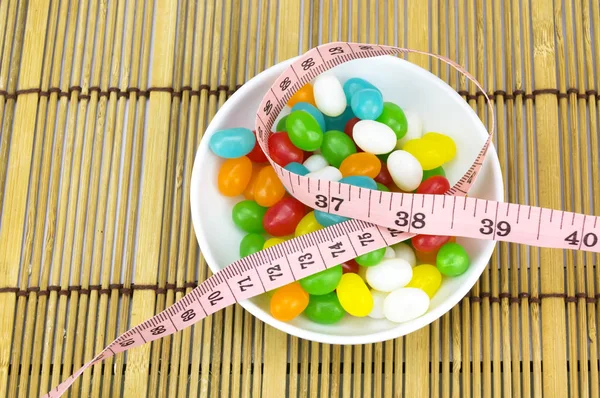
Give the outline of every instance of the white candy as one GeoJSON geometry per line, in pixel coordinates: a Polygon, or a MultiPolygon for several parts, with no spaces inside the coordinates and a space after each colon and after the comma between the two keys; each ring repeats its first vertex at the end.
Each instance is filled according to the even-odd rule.
{"type": "Polygon", "coordinates": [[[407,120],[408,127],[406,135],[401,139],[397,141],[396,148],[401,150],[406,142],[412,139],[421,138],[423,134],[422,122],[417,113],[410,111],[405,111],[405,115],[407,120]]]}
{"type": "Polygon", "coordinates": [[[418,160],[411,154],[402,150],[396,150],[389,155],[387,162],[388,170],[395,184],[402,190],[406,192],[410,192],[416,189],[420,185],[423,175],[423,170],[418,160]]]}
{"type": "Polygon", "coordinates": [[[414,252],[412,248],[407,244],[403,242],[401,242],[393,246],[395,253],[395,257],[403,259],[409,263],[413,268],[416,264],[416,257],[414,252]]]}
{"type": "Polygon", "coordinates": [[[318,154],[313,154],[308,158],[304,161],[303,165],[310,171],[308,172],[314,172],[322,169],[329,165],[326,159],[322,155],[318,154]]]}
{"type": "Polygon", "coordinates": [[[313,94],[317,108],[324,114],[331,117],[335,117],[340,115],[345,111],[347,103],[346,97],[341,84],[335,75],[327,72],[316,77],[313,84],[313,94]]]}
{"type": "Polygon", "coordinates": [[[395,258],[396,256],[394,249],[392,247],[388,246],[387,248],[386,246],[386,250],[384,254],[384,258],[391,259],[391,258],[395,258]]]}
{"type": "Polygon", "coordinates": [[[400,288],[389,293],[384,302],[384,315],[390,321],[399,323],[409,321],[419,317],[427,312],[430,302],[429,296],[422,289],[412,288],[400,288]]]}
{"type": "Polygon", "coordinates": [[[394,149],[397,141],[394,131],[388,126],[379,122],[371,120],[361,120],[353,126],[353,137],[356,145],[366,152],[374,154],[384,154],[388,153],[394,149]]]}
{"type": "Polygon", "coordinates": [[[387,297],[388,293],[375,290],[372,289],[371,292],[374,304],[372,310],[368,316],[375,319],[381,319],[385,318],[384,311],[383,311],[385,299],[387,297]]]}
{"type": "Polygon", "coordinates": [[[323,180],[327,180],[336,182],[342,179],[342,175],[340,171],[336,168],[332,166],[328,166],[316,171],[308,173],[306,177],[323,180]]]}
{"type": "Polygon", "coordinates": [[[368,267],[366,273],[366,279],[368,283],[373,289],[384,292],[390,292],[404,286],[409,283],[412,277],[412,268],[407,261],[400,259],[384,259],[377,265],[368,267]]]}

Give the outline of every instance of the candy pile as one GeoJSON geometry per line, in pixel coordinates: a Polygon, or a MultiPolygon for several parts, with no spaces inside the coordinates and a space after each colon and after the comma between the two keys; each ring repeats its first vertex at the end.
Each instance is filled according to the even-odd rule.
{"type": "MultiPolygon", "coordinates": [[[[268,143],[269,152],[275,162],[291,172],[317,179],[336,181],[374,190],[431,194],[443,194],[451,187],[442,166],[456,156],[456,145],[450,137],[434,132],[423,134],[421,122],[417,115],[406,112],[393,102],[384,102],[380,89],[360,78],[349,79],[342,85],[335,75],[327,72],[300,89],[288,102],[291,111],[280,119],[268,143]]],[[[405,322],[423,315],[429,308],[430,300],[440,288],[443,278],[461,275],[469,266],[468,253],[453,237],[418,235],[408,241],[367,253],[341,264],[282,287],[271,293],[270,312],[277,320],[288,321],[302,314],[312,321],[322,324],[334,324],[348,314],[357,317],[385,318],[394,322],[405,322]]],[[[232,208],[233,223],[247,234],[240,243],[239,254],[243,257],[291,239],[347,220],[347,218],[309,208],[288,194],[256,141],[255,133],[247,128],[233,128],[216,132],[210,139],[210,149],[225,160],[218,173],[218,189],[224,196],[235,197],[241,195],[245,197],[232,208]]],[[[311,261],[309,253],[303,261],[311,261]]]]}

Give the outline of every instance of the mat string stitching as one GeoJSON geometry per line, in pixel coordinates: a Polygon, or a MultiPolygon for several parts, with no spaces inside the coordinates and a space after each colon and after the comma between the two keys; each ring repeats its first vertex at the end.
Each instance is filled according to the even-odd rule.
{"type": "MultiPolygon", "coordinates": [[[[64,91],[59,88],[55,87],[50,88],[46,91],[36,88],[17,90],[13,93],[4,90],[0,90],[0,97],[16,100],[18,96],[35,93],[42,97],[50,97],[51,93],[56,93],[59,98],[65,97],[67,98],[71,97],[73,93],[77,93],[77,100],[90,100],[92,93],[96,92],[99,98],[104,97],[109,97],[112,92],[116,93],[117,98],[127,97],[134,93],[139,97],[149,98],[151,92],[163,92],[171,94],[174,97],[181,98],[186,92],[191,97],[196,96],[200,96],[203,91],[206,91],[208,95],[219,95],[220,92],[224,92],[228,95],[235,93],[243,84],[236,84],[233,89],[226,85],[220,85],[213,89],[207,84],[202,84],[196,91],[190,86],[184,86],[177,90],[172,87],[151,87],[145,90],[135,87],[130,87],[123,89],[116,87],[110,87],[104,92],[98,85],[87,88],[88,94],[84,94],[82,86],[73,86],[64,91]]],[[[584,91],[576,88],[568,88],[566,92],[562,92],[557,89],[551,88],[544,89],[535,89],[530,94],[521,89],[516,89],[511,92],[503,90],[497,90],[486,94],[491,98],[502,97],[506,100],[515,100],[518,96],[535,101],[535,96],[546,95],[555,95],[560,99],[567,98],[571,95],[575,95],[579,99],[587,99],[591,98],[600,101],[600,95],[597,90],[589,89],[584,91]]],[[[464,97],[468,100],[476,100],[485,95],[481,90],[474,93],[464,90],[457,90],[458,94],[464,97]]]]}

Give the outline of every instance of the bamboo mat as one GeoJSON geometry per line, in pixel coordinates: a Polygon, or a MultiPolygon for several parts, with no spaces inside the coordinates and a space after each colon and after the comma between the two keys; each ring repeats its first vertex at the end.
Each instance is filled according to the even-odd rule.
{"type": "MultiPolygon", "coordinates": [[[[600,61],[600,7],[597,0],[400,0],[394,1],[360,0],[208,0],[54,1],[0,0],[0,298],[0,397],[38,396],[68,376],[121,332],[169,306],[209,275],[190,226],[189,179],[196,148],[211,117],[235,89],[266,67],[305,51],[319,43],[340,40],[393,44],[448,55],[477,76],[494,98],[499,121],[497,143],[509,201],[598,214],[600,199],[598,124],[600,61]]],[[[473,291],[445,316],[420,331],[392,341],[355,347],[319,344],[297,339],[263,324],[235,305],[180,333],[110,359],[86,373],[71,387],[72,396],[115,397],[212,396],[274,397],[291,396],[429,396],[598,397],[600,292],[600,275],[595,254],[567,252],[501,243],[473,291]]],[[[483,98],[462,78],[436,63],[417,56],[408,59],[434,72],[458,90],[487,123],[483,98]]]]}

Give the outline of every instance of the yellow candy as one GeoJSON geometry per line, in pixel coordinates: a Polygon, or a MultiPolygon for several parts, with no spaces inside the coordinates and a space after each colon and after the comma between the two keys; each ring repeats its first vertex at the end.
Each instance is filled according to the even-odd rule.
{"type": "Polygon", "coordinates": [[[420,139],[414,139],[406,142],[403,149],[413,155],[419,162],[424,170],[430,170],[438,167],[445,163],[447,154],[446,153],[439,141],[432,141],[420,139]]]}
{"type": "Polygon", "coordinates": [[[295,230],[295,237],[305,235],[314,232],[318,230],[323,229],[323,226],[318,223],[316,219],[313,211],[312,211],[305,215],[297,226],[295,230]]]}
{"type": "Polygon", "coordinates": [[[337,295],[340,303],[344,310],[351,315],[358,317],[365,317],[370,313],[374,305],[373,298],[370,291],[363,280],[358,274],[352,273],[347,273],[343,275],[336,289],[337,295]]]}
{"type": "Polygon", "coordinates": [[[426,292],[431,299],[439,289],[442,282],[442,276],[437,267],[429,264],[422,264],[413,268],[413,275],[411,281],[405,287],[411,287],[418,288],[426,292]]]}
{"type": "Polygon", "coordinates": [[[287,239],[282,238],[278,237],[274,237],[265,241],[264,245],[263,246],[263,250],[281,243],[285,242],[287,239]]]}
{"type": "Polygon", "coordinates": [[[451,137],[438,133],[433,132],[429,132],[423,135],[422,139],[436,145],[437,148],[439,144],[440,150],[444,152],[445,163],[451,160],[456,156],[456,145],[451,137]]]}

